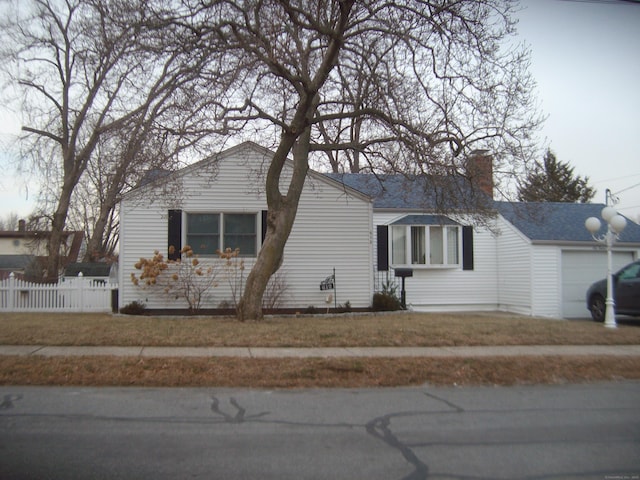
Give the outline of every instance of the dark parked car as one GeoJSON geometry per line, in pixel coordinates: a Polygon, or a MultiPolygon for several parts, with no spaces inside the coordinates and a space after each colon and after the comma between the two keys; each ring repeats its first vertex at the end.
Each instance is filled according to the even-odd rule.
{"type": "MultiPolygon", "coordinates": [[[[615,301],[615,313],[618,314],[640,316],[640,261],[636,261],[624,267],[613,276],[615,301]]],[[[605,313],[605,302],[607,291],[607,283],[606,278],[596,282],[589,287],[586,297],[587,307],[590,311],[593,319],[600,322],[604,321],[605,313]]]]}

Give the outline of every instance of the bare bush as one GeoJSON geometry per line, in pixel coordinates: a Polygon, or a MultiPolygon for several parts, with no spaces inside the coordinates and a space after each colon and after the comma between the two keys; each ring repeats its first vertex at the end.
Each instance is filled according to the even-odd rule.
{"type": "MultiPolygon", "coordinates": [[[[219,285],[217,278],[220,272],[220,267],[216,264],[203,265],[194,253],[190,246],[184,246],[180,252],[182,257],[177,260],[168,260],[156,250],[150,259],[142,258],[135,264],[135,268],[141,271],[140,275],[131,274],[131,280],[137,286],[163,289],[164,293],[186,300],[191,312],[197,312],[202,308],[202,303],[209,291],[219,285]]],[[[171,254],[174,247],[170,247],[171,254]]]]}

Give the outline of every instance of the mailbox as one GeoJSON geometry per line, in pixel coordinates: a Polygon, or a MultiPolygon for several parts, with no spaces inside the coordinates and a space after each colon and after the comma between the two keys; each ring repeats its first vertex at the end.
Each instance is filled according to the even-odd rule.
{"type": "Polygon", "coordinates": [[[395,276],[401,278],[402,278],[401,299],[401,305],[403,309],[406,309],[406,297],[405,282],[405,278],[413,276],[413,269],[409,268],[395,268],[395,276]]]}
{"type": "Polygon", "coordinates": [[[413,276],[413,269],[407,268],[396,268],[395,271],[395,276],[398,277],[402,278],[411,277],[413,276]]]}

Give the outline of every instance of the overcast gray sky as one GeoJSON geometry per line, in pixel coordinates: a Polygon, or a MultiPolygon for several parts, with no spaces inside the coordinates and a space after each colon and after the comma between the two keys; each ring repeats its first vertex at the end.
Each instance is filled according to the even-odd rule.
{"type": "MultiPolygon", "coordinates": [[[[532,48],[531,70],[538,84],[538,96],[543,111],[548,117],[542,132],[541,143],[552,148],[559,160],[570,164],[578,175],[587,176],[598,191],[594,201],[604,203],[606,188],[611,189],[621,199],[617,207],[620,212],[637,221],[640,215],[640,3],[616,0],[522,0],[518,37],[532,48]]],[[[29,186],[26,179],[16,179],[5,174],[0,180],[0,218],[12,212],[27,215],[31,209],[36,187],[29,186]]],[[[9,141],[8,132],[16,132],[19,120],[0,108],[0,142],[6,145],[9,141]]]]}
{"type": "Polygon", "coordinates": [[[538,84],[538,95],[542,109],[548,116],[543,131],[543,138],[560,160],[574,166],[576,174],[589,177],[590,183],[599,190],[593,202],[604,203],[606,188],[618,193],[620,201],[617,207],[620,212],[637,221],[640,214],[640,3],[615,0],[596,1],[546,0],[524,0],[518,27],[520,36],[532,49],[531,71],[538,84]]]}

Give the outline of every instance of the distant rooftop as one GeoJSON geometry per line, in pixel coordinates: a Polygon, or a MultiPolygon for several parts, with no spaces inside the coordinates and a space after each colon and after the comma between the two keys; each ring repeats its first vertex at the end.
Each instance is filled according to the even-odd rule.
{"type": "Polygon", "coordinates": [[[82,273],[84,277],[108,277],[112,266],[106,263],[90,262],[70,263],[65,269],[64,276],[78,276],[79,273],[82,273]]]}

